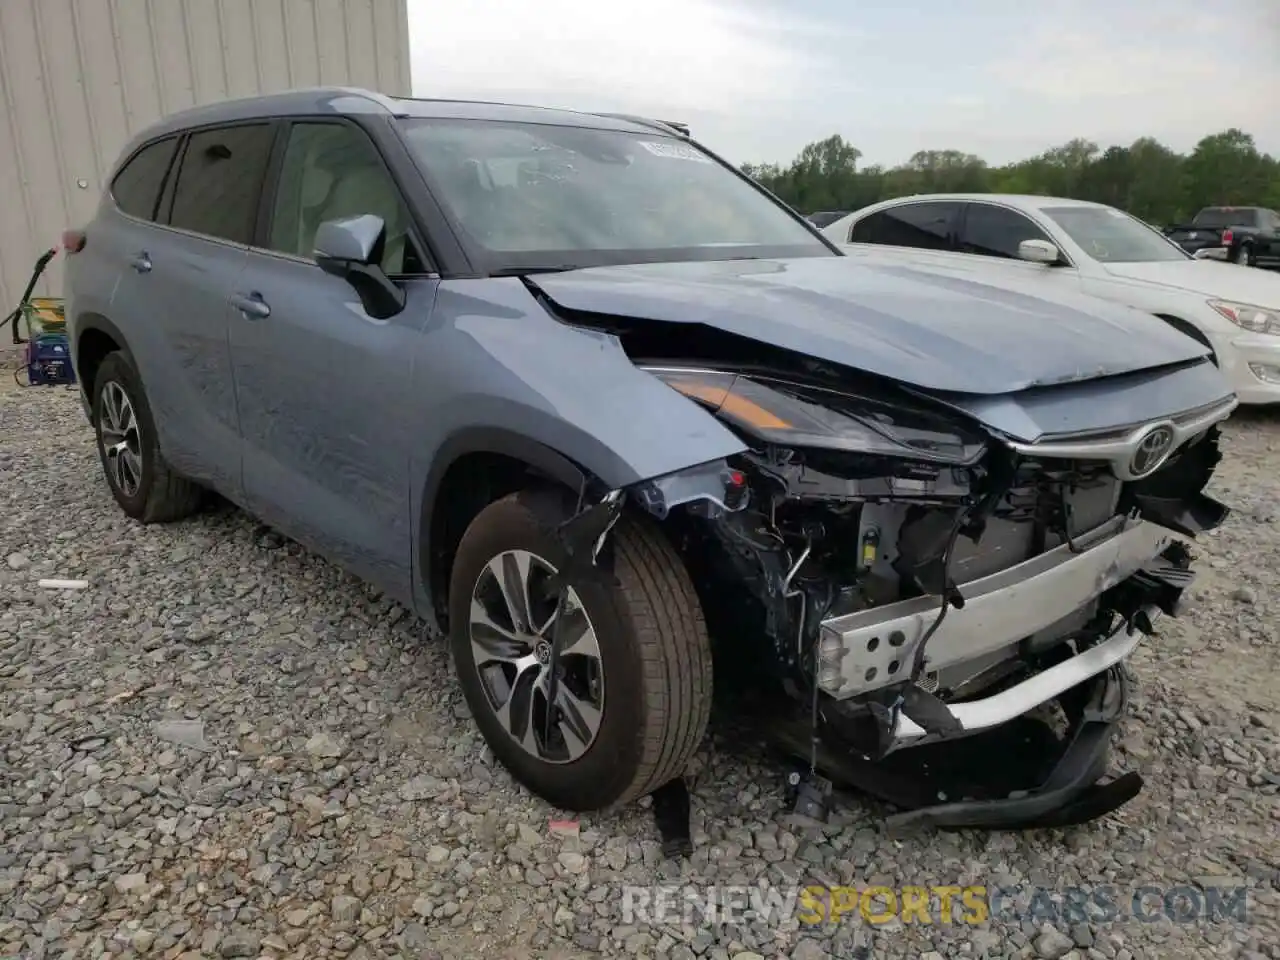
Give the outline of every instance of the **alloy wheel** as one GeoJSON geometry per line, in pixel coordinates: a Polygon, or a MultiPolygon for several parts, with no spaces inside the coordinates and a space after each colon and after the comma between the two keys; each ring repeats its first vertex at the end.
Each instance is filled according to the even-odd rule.
{"type": "Polygon", "coordinates": [[[127,394],[121,384],[113,380],[104,385],[101,400],[100,427],[108,474],[119,491],[126,497],[135,497],[142,483],[141,433],[137,416],[127,394]]]}
{"type": "Polygon", "coordinates": [[[550,586],[557,569],[543,558],[525,550],[508,550],[491,559],[478,576],[472,591],[469,630],[472,656],[485,696],[505,732],[527,752],[547,763],[560,764],[576,761],[589,749],[599,732],[604,706],[604,676],[601,652],[594,627],[575,589],[567,588],[563,608],[558,611],[558,595],[550,586]],[[560,650],[554,670],[556,691],[551,692],[551,652],[559,619],[560,650]]]}

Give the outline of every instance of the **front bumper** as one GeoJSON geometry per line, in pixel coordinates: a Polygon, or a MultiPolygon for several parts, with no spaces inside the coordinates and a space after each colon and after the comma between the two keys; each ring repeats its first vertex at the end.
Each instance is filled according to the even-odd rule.
{"type": "MultiPolygon", "coordinates": [[[[1001,726],[1041,705],[1053,700],[1084,682],[1107,671],[1124,660],[1137,646],[1144,634],[1136,627],[1123,622],[1110,636],[1093,646],[994,695],[978,700],[948,705],[950,712],[961,729],[949,736],[961,736],[1001,726]]],[[[893,736],[894,749],[916,744],[925,740],[928,735],[926,730],[907,717],[899,714],[893,736]]],[[[1153,622],[1159,615],[1158,609],[1150,608],[1145,611],[1148,622],[1153,622]]]]}
{"type": "MultiPolygon", "coordinates": [[[[1079,713],[1072,718],[1072,726],[1055,761],[1045,765],[1027,789],[1016,789],[1004,795],[969,795],[923,803],[888,817],[885,824],[891,831],[927,825],[948,829],[972,828],[1003,829],[1059,828],[1085,823],[1114,811],[1138,794],[1144,784],[1141,775],[1130,771],[1104,783],[1115,724],[1123,713],[1127,700],[1127,679],[1122,667],[1114,666],[1091,681],[1087,699],[1078,702],[1079,713]]],[[[979,742],[972,745],[979,750],[987,745],[979,742]]]]}
{"type": "Polygon", "coordinates": [[[1225,349],[1218,348],[1220,366],[1242,405],[1259,405],[1280,403],[1280,337],[1268,334],[1243,334],[1230,339],[1225,349]]]}
{"type": "Polygon", "coordinates": [[[926,826],[948,829],[972,828],[1002,830],[1067,827],[1095,820],[1121,807],[1141,791],[1142,776],[1131,771],[1107,780],[1110,746],[1117,721],[1126,713],[1129,681],[1123,667],[1115,664],[1060,699],[1068,725],[1065,735],[1056,734],[1041,718],[1019,717],[1014,722],[953,742],[934,743],[877,760],[849,749],[839,736],[822,736],[813,754],[812,734],[802,717],[778,724],[770,730],[771,739],[795,758],[810,757],[833,785],[869,794],[899,809],[884,820],[890,831],[926,826]]]}

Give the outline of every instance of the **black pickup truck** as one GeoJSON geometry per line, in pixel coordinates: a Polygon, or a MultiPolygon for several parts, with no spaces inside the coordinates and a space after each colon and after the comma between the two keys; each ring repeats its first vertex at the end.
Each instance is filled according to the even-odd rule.
{"type": "Polygon", "coordinates": [[[1206,207],[1197,213],[1190,224],[1167,227],[1165,233],[1168,238],[1193,255],[1202,250],[1225,249],[1227,260],[1249,266],[1280,267],[1280,214],[1265,207],[1206,207]]]}

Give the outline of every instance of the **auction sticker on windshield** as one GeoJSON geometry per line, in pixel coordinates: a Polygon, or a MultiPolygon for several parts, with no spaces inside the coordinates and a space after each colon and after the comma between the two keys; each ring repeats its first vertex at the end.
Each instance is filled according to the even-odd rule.
{"type": "Polygon", "coordinates": [[[683,144],[640,141],[640,146],[656,156],[672,159],[690,160],[705,163],[713,162],[696,150],[683,144]]]}

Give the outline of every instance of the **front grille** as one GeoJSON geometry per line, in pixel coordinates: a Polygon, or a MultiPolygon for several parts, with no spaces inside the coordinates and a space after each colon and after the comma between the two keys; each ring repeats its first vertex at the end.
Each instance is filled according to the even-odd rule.
{"type": "MultiPolygon", "coordinates": [[[[1123,441],[1144,425],[1146,421],[1139,421],[1101,430],[1043,434],[1036,443],[1028,447],[1029,452],[1037,446],[1060,443],[1085,444],[1103,444],[1123,441]]],[[[1226,417],[1237,404],[1236,398],[1232,396],[1169,417],[1166,422],[1183,429],[1205,429],[1218,420],[1226,417]]]]}

